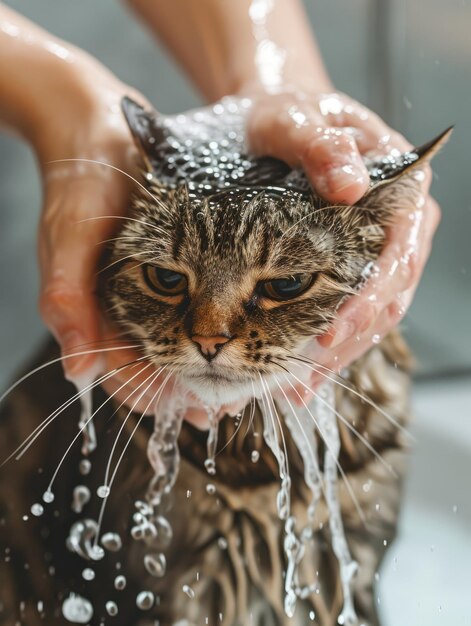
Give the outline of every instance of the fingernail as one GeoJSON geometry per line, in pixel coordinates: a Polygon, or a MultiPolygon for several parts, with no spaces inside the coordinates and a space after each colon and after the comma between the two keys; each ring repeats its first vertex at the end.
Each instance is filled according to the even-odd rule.
{"type": "Polygon", "coordinates": [[[88,354],[79,354],[82,353],[88,352],[85,337],[79,332],[74,330],[68,332],[62,337],[59,338],[63,358],[62,365],[67,378],[73,376],[82,370],[85,363],[90,357],[88,354]],[[78,356],[71,356],[76,354],[78,356]]]}
{"type": "Polygon", "coordinates": [[[338,347],[340,344],[349,339],[357,332],[357,326],[353,321],[349,320],[339,321],[336,327],[333,331],[333,339],[329,347],[331,349],[338,347]]]}

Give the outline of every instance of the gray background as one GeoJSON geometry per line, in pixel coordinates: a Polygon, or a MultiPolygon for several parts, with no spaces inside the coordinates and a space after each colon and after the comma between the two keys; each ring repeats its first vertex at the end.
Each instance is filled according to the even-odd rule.
{"type": "MultiPolygon", "coordinates": [[[[466,122],[471,103],[470,88],[471,47],[469,43],[471,7],[461,0],[416,0],[412,2],[379,0],[312,0],[305,3],[317,34],[328,68],[337,87],[375,109],[414,143],[422,143],[452,123],[457,125],[452,140],[435,162],[435,179],[433,191],[443,210],[443,219],[435,241],[433,253],[413,306],[403,326],[418,358],[420,375],[436,375],[462,372],[471,367],[471,334],[468,327],[471,305],[470,288],[471,266],[470,240],[471,228],[471,197],[468,189],[469,169],[468,147],[471,143],[471,126],[466,122]]],[[[100,59],[122,79],[138,88],[163,112],[176,112],[199,104],[199,98],[172,62],[119,2],[108,0],[11,0],[8,4],[57,35],[82,47],[100,59]]],[[[0,285],[1,303],[0,346],[0,381],[5,380],[28,353],[42,331],[36,307],[38,289],[35,250],[35,231],[41,199],[40,186],[32,153],[18,141],[4,135],[0,139],[0,285]]]]}

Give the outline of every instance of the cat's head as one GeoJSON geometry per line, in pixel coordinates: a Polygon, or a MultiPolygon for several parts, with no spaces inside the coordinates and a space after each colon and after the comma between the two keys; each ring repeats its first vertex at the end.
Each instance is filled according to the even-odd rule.
{"type": "Polygon", "coordinates": [[[186,175],[178,170],[178,157],[183,165],[188,162],[182,135],[175,137],[176,117],[171,125],[157,115],[126,99],[122,107],[148,169],[137,191],[127,220],[111,250],[110,269],[105,273],[104,290],[105,307],[115,322],[139,342],[158,366],[165,365],[203,400],[231,402],[248,393],[260,374],[280,374],[285,360],[307,339],[325,332],[335,315],[340,302],[359,285],[384,245],[385,229],[397,211],[412,208],[420,194],[420,184],[413,172],[433,153],[443,137],[401,158],[374,164],[379,174],[368,192],[356,206],[330,206],[306,188],[304,177],[277,160],[246,157],[236,140],[226,142],[225,151],[207,128],[196,150],[207,172],[186,175]],[[221,158],[224,167],[214,175],[221,158]],[[209,150],[211,161],[203,161],[209,150]]]}

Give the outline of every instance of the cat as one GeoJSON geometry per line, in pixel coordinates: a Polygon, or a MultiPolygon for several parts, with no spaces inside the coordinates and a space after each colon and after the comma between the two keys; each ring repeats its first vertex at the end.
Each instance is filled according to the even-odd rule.
{"type": "MultiPolygon", "coordinates": [[[[5,556],[0,563],[0,624],[5,625],[64,624],[63,606],[72,591],[89,600],[95,614],[76,623],[113,623],[129,626],[174,625],[276,626],[315,623],[325,626],[336,625],[344,600],[326,504],[322,498],[310,519],[311,493],[304,480],[303,461],[280,408],[292,390],[286,381],[293,373],[307,381],[311,366],[335,384],[335,404],[341,441],[340,464],[347,480],[339,484],[339,497],[349,549],[359,568],[351,584],[358,624],[378,626],[374,576],[395,535],[407,452],[403,429],[408,423],[409,352],[398,332],[393,331],[338,378],[309,359],[306,346],[329,328],[342,301],[361,287],[384,245],[386,230],[398,211],[414,205],[421,191],[415,172],[445,142],[447,134],[404,155],[367,161],[372,185],[355,206],[333,206],[316,196],[303,173],[278,160],[248,155],[244,141],[245,103],[231,98],[208,108],[173,117],[160,116],[125,97],[122,107],[145,168],[126,221],[108,251],[98,290],[106,313],[133,344],[138,344],[143,364],[151,363],[178,384],[177,401],[190,394],[211,410],[239,401],[242,410],[238,418],[225,417],[219,424],[217,474],[207,474],[207,434],[184,422],[179,437],[181,460],[177,480],[162,505],[161,524],[169,522],[168,535],[155,555],[165,554],[166,574],[154,577],[142,566],[149,546],[130,537],[133,521],[142,520],[149,485],[156,477],[145,453],[153,428],[152,420],[115,405],[98,384],[93,390],[93,407],[102,407],[95,419],[98,448],[84,460],[77,444],[70,449],[54,487],[54,500],[37,519],[28,512],[44,489],[62,454],[76,436],[80,410],[73,386],[63,378],[57,345],[50,339],[31,366],[54,361],[12,391],[0,414],[0,458],[7,458],[58,406],[66,407],[15,465],[5,464],[0,485],[0,545],[5,556]],[[283,524],[276,505],[281,475],[276,458],[263,441],[264,415],[270,393],[279,415],[279,433],[286,441],[292,488],[292,512],[301,528],[308,525],[315,531],[305,546],[298,577],[309,584],[316,578],[317,590],[299,598],[292,619],[284,611],[286,572],[283,524]],[[130,438],[116,482],[106,502],[103,530],[117,532],[125,545],[117,545],[102,559],[84,561],[70,543],[70,527],[84,518],[98,519],[101,500],[95,496],[69,505],[80,482],[94,495],[102,483],[112,443],[120,432],[130,438]],[[148,589],[152,602],[136,607],[136,596],[148,589]]],[[[317,432],[315,436],[320,452],[326,447],[317,432]]]]}

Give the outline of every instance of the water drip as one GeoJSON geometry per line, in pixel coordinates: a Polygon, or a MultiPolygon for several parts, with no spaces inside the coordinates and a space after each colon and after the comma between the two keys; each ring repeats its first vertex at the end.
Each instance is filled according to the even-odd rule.
{"type": "Polygon", "coordinates": [[[79,485],[74,488],[73,495],[72,506],[72,510],[76,513],[80,514],[82,512],[83,508],[89,501],[91,496],[90,491],[88,487],[84,485],[79,485]]]}
{"type": "Polygon", "coordinates": [[[160,553],[154,554],[147,554],[144,558],[144,564],[146,569],[152,576],[157,577],[162,577],[165,575],[166,567],[166,560],[164,554],[160,553]]]}
{"type": "Polygon", "coordinates": [[[87,599],[75,594],[70,594],[64,601],[62,605],[62,614],[69,622],[77,624],[87,624],[93,616],[93,606],[87,599]]]}
{"type": "Polygon", "coordinates": [[[338,618],[338,623],[347,626],[354,626],[357,622],[357,617],[355,612],[351,587],[351,582],[358,568],[357,564],[351,557],[344,531],[338,495],[338,478],[337,465],[340,448],[340,442],[337,422],[335,412],[335,396],[333,383],[325,383],[319,389],[313,401],[320,430],[326,445],[324,460],[324,475],[325,495],[329,512],[329,525],[331,533],[333,550],[339,563],[344,603],[343,608],[338,618]]]}
{"type": "Polygon", "coordinates": [[[136,604],[139,609],[144,610],[148,610],[153,607],[154,601],[154,594],[149,591],[143,591],[138,594],[136,600],[136,604]]]}
{"type": "Polygon", "coordinates": [[[216,412],[211,408],[207,406],[206,409],[208,417],[209,427],[207,439],[207,458],[204,463],[207,472],[211,475],[216,475],[216,466],[215,459],[217,447],[219,423],[216,412]]]}
{"type": "Polygon", "coordinates": [[[119,575],[115,578],[114,582],[114,586],[116,590],[124,590],[126,587],[127,581],[124,575],[119,575]]]}
{"type": "Polygon", "coordinates": [[[105,549],[112,552],[116,552],[120,550],[122,546],[122,542],[121,538],[117,533],[113,533],[109,532],[104,534],[101,538],[100,542],[105,549]]]}
{"type": "Polygon", "coordinates": [[[111,616],[116,616],[118,613],[118,608],[116,603],[112,601],[108,601],[105,606],[107,613],[111,616]]]}
{"type": "Polygon", "coordinates": [[[97,522],[91,519],[85,519],[77,522],[71,527],[67,541],[67,547],[73,552],[77,553],[85,559],[97,561],[102,559],[104,556],[104,549],[94,543],[98,530],[98,526],[97,522]]]}

